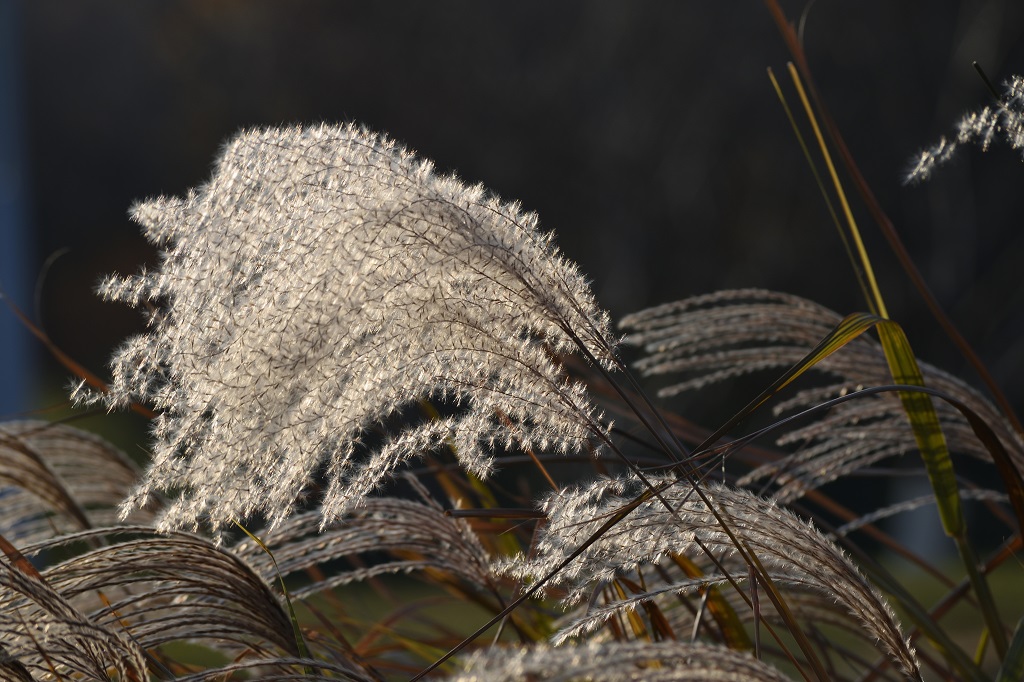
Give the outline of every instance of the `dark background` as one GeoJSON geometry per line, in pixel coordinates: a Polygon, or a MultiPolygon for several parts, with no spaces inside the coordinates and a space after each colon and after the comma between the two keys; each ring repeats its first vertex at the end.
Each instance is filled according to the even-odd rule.
{"type": "MultiPolygon", "coordinates": [[[[200,0],[174,2],[43,0],[13,4],[20,52],[22,143],[30,246],[24,274],[30,289],[51,256],[61,253],[43,277],[38,317],[60,347],[101,374],[112,348],[140,325],[137,312],[97,301],[91,290],[105,272],[130,273],[156,256],[125,215],[132,201],[160,194],[179,194],[207,179],[219,146],[240,128],[296,122],[357,121],[402,141],[446,169],[539,213],[567,256],[592,278],[597,297],[617,318],[640,307],[727,287],[765,286],[811,297],[843,313],[865,309],[844,252],[766,75],[767,66],[783,77],[788,56],[767,9],[757,2],[391,2],[200,0]]],[[[1020,282],[1024,237],[1021,221],[1024,172],[1018,151],[965,152],[926,186],[902,187],[901,176],[915,152],[949,131],[962,113],[991,102],[970,62],[978,59],[997,83],[1024,70],[1024,4],[1018,0],[901,2],[820,0],[806,9],[805,44],[818,84],[861,168],[940,299],[1019,406],[1024,404],[1024,289],[1020,282]]],[[[859,202],[854,201],[893,318],[904,324],[919,355],[974,380],[926,314],[859,202]]],[[[37,409],[58,400],[69,374],[38,351],[40,379],[24,406],[37,409]]],[[[783,7],[797,21],[806,4],[789,2],[783,7]]]]}

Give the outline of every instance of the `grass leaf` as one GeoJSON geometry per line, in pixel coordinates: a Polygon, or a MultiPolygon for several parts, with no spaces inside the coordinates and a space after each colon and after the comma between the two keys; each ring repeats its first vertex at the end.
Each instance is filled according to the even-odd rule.
{"type": "MultiPolygon", "coordinates": [[[[261,548],[272,561],[288,612],[295,640],[296,646],[301,657],[307,659],[311,658],[308,647],[302,634],[284,578],[281,573],[274,555],[262,540],[236,520],[235,525],[261,548]]],[[[306,669],[307,675],[314,675],[313,669],[306,669]]]]}

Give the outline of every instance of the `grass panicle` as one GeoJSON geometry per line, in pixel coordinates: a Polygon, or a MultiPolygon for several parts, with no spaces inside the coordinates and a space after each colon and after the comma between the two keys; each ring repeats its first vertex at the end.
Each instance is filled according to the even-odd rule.
{"type": "Polygon", "coordinates": [[[152,493],[171,488],[182,492],[161,514],[160,528],[191,527],[208,521],[215,530],[262,513],[278,524],[292,512],[318,467],[326,465],[328,485],[321,493],[324,524],[359,505],[401,462],[451,445],[465,468],[481,476],[490,471],[494,446],[578,451],[589,447],[606,430],[581,385],[566,378],[556,355],[579,350],[611,367],[615,343],[608,320],[575,267],[562,258],[533,216],[447,176],[386,138],[353,126],[325,126],[248,130],[226,146],[209,183],[182,199],[162,198],[140,203],[132,213],[150,239],[166,250],[160,271],[109,279],[100,287],[104,298],[151,306],[150,331],[127,342],[113,360],[113,380],[101,400],[113,407],[140,402],[155,408],[153,458],[143,483],[124,504],[125,513],[146,503],[152,493]],[[428,398],[460,408],[446,417],[386,431],[372,447],[363,444],[410,405],[428,398]]]}
{"type": "Polygon", "coordinates": [[[961,147],[972,143],[987,152],[994,142],[1000,140],[1014,150],[1024,150],[1024,78],[1014,75],[1004,85],[1004,91],[996,103],[965,114],[957,124],[955,134],[949,137],[943,136],[933,145],[919,153],[905,177],[905,182],[909,184],[927,181],[938,167],[950,161],[961,147]]]}
{"type": "Polygon", "coordinates": [[[451,678],[451,682],[511,682],[523,680],[542,679],[552,682],[580,682],[593,679],[614,681],[649,680],[656,682],[738,682],[755,679],[767,682],[781,682],[788,679],[771,667],[752,658],[723,647],[667,642],[652,644],[595,644],[554,648],[540,646],[514,651],[495,651],[477,654],[470,659],[466,671],[451,678]]]}
{"type": "MultiPolygon", "coordinates": [[[[27,544],[50,538],[56,533],[72,532],[115,523],[118,519],[117,503],[126,496],[138,479],[140,473],[136,465],[124,454],[105,440],[91,433],[69,426],[36,420],[0,421],[0,499],[0,520],[9,540],[17,544],[27,544]]],[[[146,510],[137,510],[132,520],[145,521],[153,515],[146,510]]]]}
{"type": "MultiPolygon", "coordinates": [[[[661,494],[675,513],[670,515],[656,499],[646,502],[601,537],[549,584],[565,589],[564,602],[575,606],[592,594],[595,586],[639,571],[642,566],[665,562],[674,553],[700,557],[707,552],[735,575],[745,575],[734,540],[739,539],[746,550],[755,553],[777,581],[813,590],[844,606],[865,631],[867,639],[880,642],[899,663],[909,679],[921,679],[920,667],[884,597],[866,581],[849,559],[836,546],[803,520],[752,493],[720,484],[706,484],[705,498],[727,518],[730,533],[725,533],[717,516],[687,486],[666,480],[661,494]]],[[[608,479],[571,491],[550,495],[543,504],[549,521],[535,546],[533,557],[513,557],[506,562],[505,570],[521,580],[533,580],[547,573],[592,534],[608,513],[624,506],[643,489],[625,479],[608,479]]],[[[555,637],[555,642],[590,633],[623,609],[632,609],[655,594],[645,593],[581,617],[555,637]]],[[[653,587],[663,594],[695,594],[700,587],[727,582],[728,576],[711,569],[699,580],[687,579],[678,584],[665,584],[659,578],[653,587]]]]}

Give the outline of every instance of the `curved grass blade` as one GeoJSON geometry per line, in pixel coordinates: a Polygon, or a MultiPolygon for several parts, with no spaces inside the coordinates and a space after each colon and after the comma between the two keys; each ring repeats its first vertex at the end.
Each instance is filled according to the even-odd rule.
{"type": "MultiPolygon", "coordinates": [[[[1005,658],[1007,651],[1007,639],[988,582],[983,574],[979,572],[977,558],[968,536],[963,514],[959,488],[946,441],[930,398],[922,392],[899,391],[899,396],[911,425],[933,491],[944,530],[955,542],[976,595],[985,621],[1000,659],[1005,658]]],[[[889,320],[878,320],[877,328],[894,383],[925,387],[924,380],[906,335],[898,324],[889,320]]]]}
{"type": "MultiPolygon", "coordinates": [[[[876,316],[866,313],[854,313],[843,319],[811,352],[774,382],[717,430],[694,450],[695,459],[704,453],[735,427],[772,397],[814,365],[835,352],[873,326],[881,319],[876,316]]],[[[786,623],[791,633],[804,653],[819,679],[828,679],[809,641],[797,624],[771,579],[754,553],[743,551],[737,542],[737,547],[762,580],[768,597],[786,623]]],[[[723,522],[723,526],[728,533],[728,525],[723,522]]]]}
{"type": "Polygon", "coordinates": [[[877,323],[881,319],[868,313],[854,313],[846,317],[801,360],[775,381],[707,438],[694,450],[694,458],[704,453],[736,426],[781,390],[813,366],[841,348],[877,323]]]}
{"type": "MultiPolygon", "coordinates": [[[[264,542],[239,522],[235,521],[235,525],[260,547],[270,558],[274,565],[292,626],[296,644],[301,658],[307,660],[312,658],[300,629],[298,621],[282,575],[277,565],[276,559],[271,551],[264,542]]],[[[305,667],[306,675],[312,676],[316,674],[311,667],[305,667]]]]}
{"type": "MultiPolygon", "coordinates": [[[[912,428],[932,486],[945,532],[954,539],[973,587],[1000,658],[1005,656],[1007,646],[1005,634],[987,582],[977,568],[977,562],[967,537],[959,491],[947,445],[930,398],[922,392],[901,391],[899,394],[912,428]]],[[[905,333],[897,323],[869,313],[855,313],[844,318],[815,348],[710,436],[694,452],[695,457],[703,454],[728,432],[773,396],[812,366],[837,350],[873,326],[877,327],[890,372],[897,384],[924,387],[925,383],[905,333]]],[[[1006,485],[1024,503],[1024,487],[1014,484],[1014,477],[1006,485]]],[[[1003,465],[1013,467],[1007,460],[1003,465]]]]}
{"type": "MultiPolygon", "coordinates": [[[[954,539],[1000,658],[1006,655],[1006,637],[990,589],[984,576],[978,571],[976,558],[967,536],[959,492],[947,445],[930,398],[921,391],[899,391],[900,397],[909,420],[932,486],[945,532],[954,539]]],[[[840,348],[873,326],[877,326],[888,365],[896,384],[925,387],[922,374],[902,328],[896,323],[868,313],[858,313],[846,317],[809,353],[695,449],[694,457],[704,454],[722,437],[773,396],[812,366],[840,348]]],[[[998,463],[1020,518],[1024,518],[1024,485],[997,438],[991,432],[989,436],[980,436],[998,463]]],[[[976,418],[970,421],[977,434],[980,426],[976,418]]]]}
{"type": "MultiPolygon", "coordinates": [[[[867,209],[878,226],[900,264],[931,313],[944,332],[972,367],[989,390],[993,398],[1017,433],[1024,433],[1024,428],[1013,407],[1000,387],[971,346],[959,331],[942,308],[909,255],[893,224],[872,192],[854,160],[835,122],[816,89],[801,41],[794,28],[787,20],[777,0],[764,0],[782,36],[796,63],[796,69],[789,69],[800,90],[806,81],[808,93],[820,113],[824,127],[832,141],[867,209]]],[[[816,124],[814,113],[808,102],[805,106],[809,118],[816,124]]],[[[851,230],[856,231],[856,224],[851,222],[851,230]]],[[[827,153],[823,145],[823,153],[827,153]]]]}

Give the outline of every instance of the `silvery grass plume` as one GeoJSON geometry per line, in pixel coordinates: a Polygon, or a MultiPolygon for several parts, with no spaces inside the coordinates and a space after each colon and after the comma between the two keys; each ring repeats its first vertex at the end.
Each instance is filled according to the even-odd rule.
{"type": "Polygon", "coordinates": [[[1005,84],[1004,96],[996,106],[987,106],[977,111],[966,114],[959,122],[955,136],[949,138],[942,136],[936,144],[919,153],[905,179],[906,184],[927,181],[935,169],[950,160],[962,145],[975,142],[984,152],[988,150],[994,140],[1000,136],[1013,150],[1024,150],[1024,78],[1014,75],[1005,84]]]}
{"type": "Polygon", "coordinates": [[[747,682],[754,680],[765,682],[783,682],[788,679],[774,668],[757,660],[749,654],[715,646],[674,642],[652,643],[634,643],[629,644],[601,643],[556,648],[538,646],[516,650],[496,649],[477,653],[467,662],[465,671],[449,678],[449,682],[518,682],[526,680],[543,680],[551,682],[747,682]]]}
{"type": "MultiPolygon", "coordinates": [[[[713,482],[704,486],[704,496],[696,496],[689,484],[653,476],[649,481],[661,490],[661,499],[650,498],[615,525],[554,577],[549,586],[564,589],[563,601],[570,606],[591,598],[591,603],[553,638],[556,643],[594,632],[610,619],[661,596],[694,595],[710,585],[727,583],[731,577],[720,570],[725,567],[736,581],[746,577],[745,560],[740,557],[737,544],[756,555],[775,582],[817,595],[821,603],[833,602],[843,607],[853,630],[882,649],[909,679],[922,680],[919,662],[888,603],[833,542],[795,514],[749,492],[713,482]],[[666,573],[651,569],[676,555],[716,557],[717,564],[699,578],[685,577],[675,582],[656,578],[666,573]],[[645,567],[647,590],[597,608],[592,602],[601,586],[626,574],[639,572],[645,567]]],[[[623,508],[645,489],[634,477],[601,480],[549,495],[543,504],[548,520],[529,557],[518,557],[504,563],[503,570],[514,577],[531,581],[548,574],[589,538],[615,511],[623,508]]],[[[679,609],[683,617],[695,612],[679,609]]]]}
{"type": "MultiPolygon", "coordinates": [[[[110,525],[118,521],[117,502],[126,496],[138,479],[139,470],[126,455],[106,441],[90,433],[69,426],[34,420],[0,422],[0,535],[17,546],[50,538],[57,534],[110,525]]],[[[153,515],[145,509],[134,512],[132,521],[144,522],[153,515]]]]}
{"type": "Polygon", "coordinates": [[[346,560],[347,567],[336,571],[324,578],[291,590],[292,598],[301,599],[346,584],[370,579],[380,575],[428,571],[435,575],[444,575],[475,591],[497,591],[490,567],[493,559],[482,545],[479,538],[465,520],[449,516],[415,478],[409,475],[403,477],[421,497],[421,501],[391,497],[374,497],[366,499],[361,506],[324,528],[319,527],[321,523],[320,513],[316,510],[295,514],[275,528],[272,535],[273,555],[269,554],[251,538],[245,538],[232,548],[233,553],[248,563],[270,584],[279,577],[302,576],[306,571],[340,559],[346,560]],[[387,561],[380,558],[382,553],[388,555],[387,561]]]}
{"type": "Polygon", "coordinates": [[[609,368],[614,364],[614,342],[606,313],[597,306],[584,278],[537,228],[537,217],[444,175],[392,141],[359,128],[322,126],[245,131],[224,149],[209,183],[181,198],[162,198],[137,204],[132,213],[150,240],[164,249],[159,269],[122,279],[111,277],[100,286],[103,297],[150,308],[149,331],[128,341],[113,359],[113,383],[104,399],[111,408],[142,401],[155,407],[153,459],[144,481],[123,504],[125,514],[162,489],[179,494],[160,519],[159,528],[196,527],[207,518],[215,531],[233,519],[263,513],[276,525],[287,517],[320,468],[330,481],[322,494],[324,525],[353,508],[403,462],[424,452],[450,448],[470,473],[488,474],[496,447],[576,451],[604,438],[607,431],[580,384],[567,378],[557,357],[575,351],[609,368]],[[411,423],[399,414],[419,401],[437,401],[454,407],[451,415],[411,423]]]}
{"type": "MultiPolygon", "coordinates": [[[[181,532],[156,534],[150,526],[120,526],[73,533],[24,547],[24,556],[41,562],[44,554],[65,553],[84,543],[97,547],[37,572],[24,559],[0,564],[0,631],[7,661],[0,655],[0,672],[5,661],[44,679],[97,679],[146,680],[145,652],[159,652],[164,645],[175,642],[197,643],[237,664],[217,669],[222,675],[230,670],[257,668],[261,679],[294,679],[297,666],[315,667],[337,679],[367,681],[375,678],[353,660],[335,660],[320,648],[313,648],[304,661],[287,610],[272,589],[238,556],[208,539],[181,532]]],[[[166,674],[168,669],[154,664],[153,671],[166,674]]],[[[194,679],[213,675],[210,670],[194,679]]]]}
{"type": "Polygon", "coordinates": [[[142,650],[118,626],[112,627],[95,622],[73,605],[67,597],[49,584],[22,559],[23,564],[0,562],[0,676],[6,680],[59,679],[110,680],[142,680],[146,678],[146,666],[142,650]]]}
{"type": "MultiPolygon", "coordinates": [[[[667,397],[758,372],[780,373],[802,360],[841,320],[840,315],[813,302],[792,295],[756,289],[720,291],[656,307],[625,317],[620,324],[630,332],[626,342],[642,347],[643,356],[635,365],[644,376],[667,378],[658,394],[667,397]]],[[[776,444],[796,451],[758,467],[738,480],[740,486],[771,486],[775,499],[789,503],[830,482],[916,450],[916,444],[896,392],[863,396],[835,406],[817,419],[784,429],[776,444]]],[[[774,407],[776,415],[792,414],[865,387],[892,384],[892,378],[880,344],[863,334],[812,368],[825,382],[802,390],[774,407]]],[[[992,428],[1019,469],[1024,471],[1024,443],[1010,424],[988,400],[962,381],[925,362],[918,362],[927,385],[966,404],[992,428]]],[[[991,454],[979,440],[962,413],[943,400],[933,401],[951,452],[991,463],[991,454]]],[[[910,511],[903,504],[893,511],[910,511]]]]}
{"type": "Polygon", "coordinates": [[[130,634],[132,642],[148,650],[175,640],[206,640],[236,654],[247,649],[270,650],[292,655],[298,654],[289,618],[268,584],[263,582],[243,560],[207,539],[181,532],[157,535],[150,526],[124,526],[70,534],[24,547],[24,555],[30,558],[102,539],[107,543],[42,571],[46,584],[74,604],[95,626],[130,634]]]}

